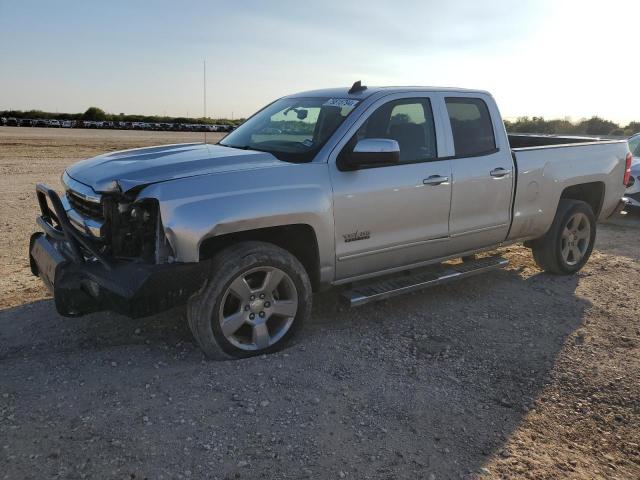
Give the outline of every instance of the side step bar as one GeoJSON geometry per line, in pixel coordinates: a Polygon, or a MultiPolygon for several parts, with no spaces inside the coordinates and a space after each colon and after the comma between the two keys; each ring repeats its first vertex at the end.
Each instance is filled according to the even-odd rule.
{"type": "Polygon", "coordinates": [[[385,299],[402,294],[416,291],[451,281],[469,277],[484,272],[505,267],[508,263],[507,259],[497,256],[491,256],[457,264],[440,264],[436,266],[408,273],[390,276],[360,284],[354,284],[352,288],[342,292],[342,296],[351,307],[359,306],[375,301],[385,299]]]}

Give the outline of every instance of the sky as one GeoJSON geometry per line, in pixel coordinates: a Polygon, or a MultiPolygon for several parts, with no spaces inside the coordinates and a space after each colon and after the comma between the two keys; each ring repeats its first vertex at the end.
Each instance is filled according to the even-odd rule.
{"type": "Polygon", "coordinates": [[[596,115],[622,123],[640,119],[640,22],[640,0],[500,0],[288,1],[229,0],[223,1],[136,0],[74,1],[0,0],[0,110],[9,109],[80,112],[93,105],[114,113],[202,117],[203,113],[203,60],[207,63],[207,115],[214,118],[247,116],[279,96],[311,89],[352,85],[358,79],[366,85],[412,85],[445,86],[486,89],[494,95],[505,118],[512,119],[523,115],[578,119],[596,115]]]}

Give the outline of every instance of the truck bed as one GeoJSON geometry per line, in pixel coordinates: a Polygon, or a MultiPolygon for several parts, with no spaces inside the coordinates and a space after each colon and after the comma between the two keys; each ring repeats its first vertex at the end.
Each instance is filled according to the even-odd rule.
{"type": "Polygon", "coordinates": [[[517,174],[513,208],[513,219],[509,239],[528,239],[537,238],[544,234],[551,225],[560,199],[565,191],[575,185],[588,186],[597,199],[591,205],[597,218],[602,219],[610,215],[618,205],[623,189],[623,177],[628,146],[626,140],[601,140],[596,138],[576,137],[564,137],[537,135],[509,135],[517,174]]]}

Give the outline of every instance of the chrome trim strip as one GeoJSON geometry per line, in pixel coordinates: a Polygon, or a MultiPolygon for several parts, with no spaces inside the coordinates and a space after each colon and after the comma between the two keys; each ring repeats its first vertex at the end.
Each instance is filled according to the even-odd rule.
{"type": "Polygon", "coordinates": [[[396,250],[406,248],[417,246],[425,244],[439,242],[444,241],[450,238],[446,236],[444,237],[440,237],[424,240],[403,244],[372,250],[352,254],[348,255],[344,255],[338,258],[339,261],[349,260],[354,258],[396,250]]]}
{"type": "Polygon", "coordinates": [[[495,250],[498,248],[522,242],[522,238],[518,240],[509,240],[484,247],[428,260],[417,262],[412,264],[393,267],[369,273],[344,278],[331,282],[331,285],[336,286],[359,281],[408,270],[424,267],[457,258],[473,254],[486,252],[495,250]]]}
{"type": "Polygon", "coordinates": [[[78,196],[79,196],[85,200],[90,202],[99,204],[101,201],[101,196],[95,192],[92,188],[84,184],[77,181],[68,175],[65,170],[62,177],[62,182],[65,187],[65,190],[71,190],[78,196]]]}
{"type": "Polygon", "coordinates": [[[477,229],[470,230],[454,234],[451,235],[450,238],[455,238],[460,237],[466,235],[484,232],[496,229],[503,228],[509,225],[509,223],[505,223],[501,224],[477,229]]]}

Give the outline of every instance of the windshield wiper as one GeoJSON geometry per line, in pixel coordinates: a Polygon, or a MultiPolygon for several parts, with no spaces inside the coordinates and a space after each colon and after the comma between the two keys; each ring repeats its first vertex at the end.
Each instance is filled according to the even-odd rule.
{"type": "Polygon", "coordinates": [[[243,150],[250,150],[257,151],[261,152],[272,153],[271,151],[262,149],[252,146],[248,145],[240,146],[231,145],[227,145],[221,144],[224,146],[231,148],[243,150]]]}
{"type": "Polygon", "coordinates": [[[228,148],[240,149],[243,150],[247,150],[251,147],[247,146],[249,145],[241,146],[232,145],[228,144],[219,143],[217,144],[228,148]]]}

